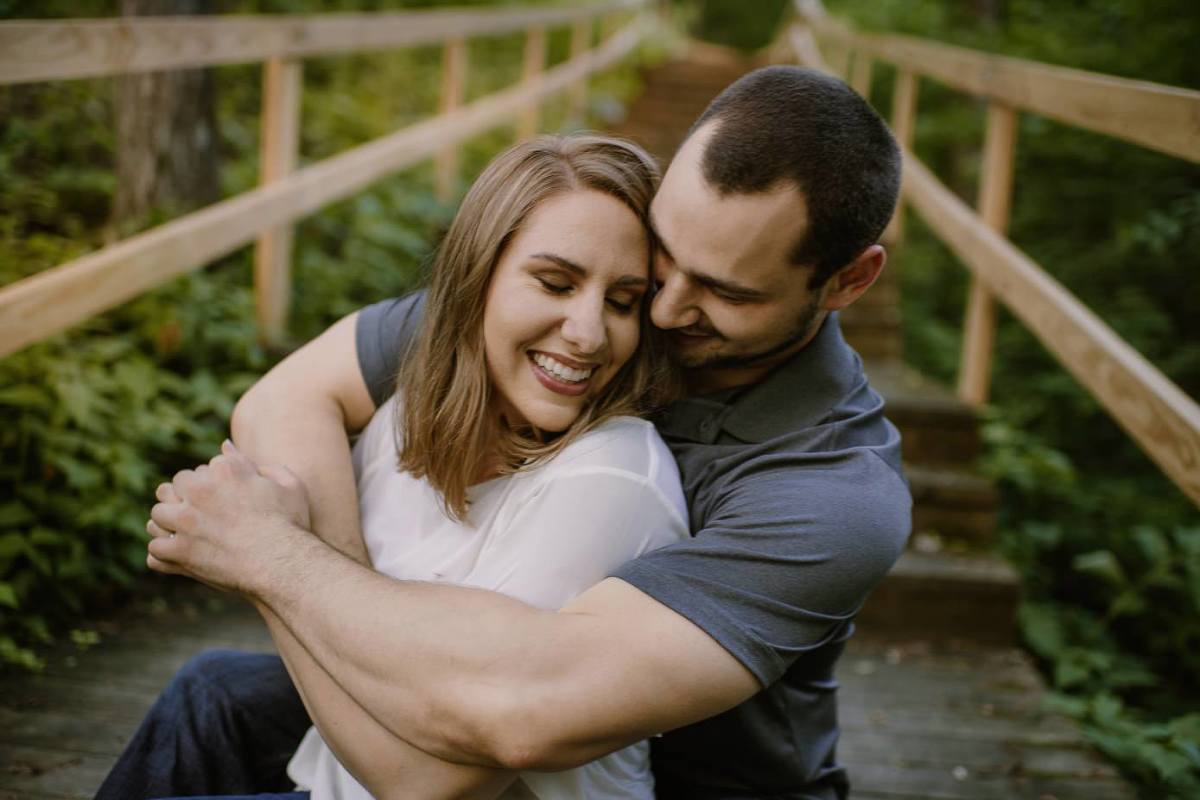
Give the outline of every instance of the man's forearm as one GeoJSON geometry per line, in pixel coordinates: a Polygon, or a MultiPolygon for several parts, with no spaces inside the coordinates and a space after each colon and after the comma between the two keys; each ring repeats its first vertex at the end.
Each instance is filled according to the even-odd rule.
{"type": "Polygon", "coordinates": [[[260,606],[261,611],[302,699],[323,739],[343,765],[377,798],[491,798],[500,793],[513,779],[512,774],[502,770],[451,763],[427,754],[395,736],[369,714],[335,682],[301,645],[273,612],[260,606]]]}
{"type": "Polygon", "coordinates": [[[580,677],[580,644],[588,638],[586,617],[543,611],[497,593],[457,586],[397,581],[357,565],[306,533],[297,530],[285,564],[278,565],[276,576],[265,572],[256,597],[278,614],[300,642],[337,682],[393,734],[442,759],[491,767],[558,769],[580,764],[657,731],[637,729],[636,717],[610,736],[599,719],[582,742],[560,741],[549,763],[541,744],[547,713],[571,715],[563,705],[573,693],[563,688],[580,677]],[[295,580],[281,579],[292,572],[295,580]]]}

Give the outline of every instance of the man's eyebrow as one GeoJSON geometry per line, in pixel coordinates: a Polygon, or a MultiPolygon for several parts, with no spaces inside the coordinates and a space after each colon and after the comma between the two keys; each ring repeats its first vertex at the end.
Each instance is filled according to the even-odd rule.
{"type": "MultiPolygon", "coordinates": [[[[581,278],[589,276],[589,271],[586,267],[563,257],[550,253],[536,253],[529,257],[551,262],[575,274],[581,278]]],[[[613,285],[643,287],[650,283],[646,277],[633,275],[623,275],[615,281],[613,285]]]]}

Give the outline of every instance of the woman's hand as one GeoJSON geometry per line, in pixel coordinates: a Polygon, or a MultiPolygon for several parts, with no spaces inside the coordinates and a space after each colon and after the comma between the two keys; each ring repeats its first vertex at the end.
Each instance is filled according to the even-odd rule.
{"type": "Polygon", "coordinates": [[[147,529],[151,536],[147,563],[151,568],[164,573],[185,574],[209,584],[252,595],[263,566],[273,559],[286,559],[296,536],[310,536],[307,494],[300,480],[284,467],[258,467],[227,440],[219,454],[206,465],[178,473],[170,483],[161,484],[155,492],[159,502],[153,507],[147,529]]]}

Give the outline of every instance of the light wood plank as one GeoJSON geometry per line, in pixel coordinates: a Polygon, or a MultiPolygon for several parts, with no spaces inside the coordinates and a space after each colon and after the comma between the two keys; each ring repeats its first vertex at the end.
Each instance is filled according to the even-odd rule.
{"type": "Polygon", "coordinates": [[[937,179],[909,152],[904,159],[904,193],[926,222],[998,299],[1004,302],[1148,454],[1192,500],[1200,504],[1200,407],[1061,285],[999,233],[993,230],[937,179]]]}
{"type": "Polygon", "coordinates": [[[851,77],[851,86],[857,93],[869,102],[871,89],[873,61],[869,54],[860,50],[855,54],[853,70],[851,77]]]}
{"type": "Polygon", "coordinates": [[[448,38],[506,34],[536,26],[552,27],[645,5],[648,0],[609,0],[581,5],[550,7],[518,7],[483,10],[461,8],[427,11],[345,14],[251,16],[241,15],[218,18],[167,17],[130,20],[13,21],[0,23],[0,85],[41,81],[85,78],[168,69],[263,61],[271,57],[302,58],[437,43],[448,38]]]}
{"type": "Polygon", "coordinates": [[[252,241],[264,230],[290,223],[387,175],[426,159],[446,146],[510,121],[519,111],[571,86],[582,77],[605,68],[633,50],[646,28],[637,20],[581,59],[566,62],[543,74],[538,86],[520,85],[485,97],[450,114],[437,116],[303,169],[273,184],[262,186],[83,257],[0,289],[0,356],[6,355],[225,255],[252,241]]]}
{"type": "MultiPolygon", "coordinates": [[[[527,30],[524,51],[522,80],[527,87],[536,87],[544,70],[546,54],[546,31],[544,27],[535,27],[527,30]]],[[[522,140],[534,136],[538,131],[540,119],[540,108],[536,105],[529,105],[521,113],[517,127],[517,139],[522,140]]]]}
{"type": "MultiPolygon", "coordinates": [[[[573,127],[581,127],[586,126],[588,81],[585,76],[572,88],[569,97],[569,118],[573,127]]],[[[591,19],[577,21],[572,28],[570,51],[570,58],[574,59],[583,56],[591,48],[594,24],[591,19]]]]}
{"type": "Polygon", "coordinates": [[[872,57],[931,78],[952,87],[1034,113],[1195,162],[1200,162],[1200,91],[1123,78],[986,53],[903,35],[855,33],[802,0],[796,6],[823,38],[867,51],[872,57]]]}
{"type": "MultiPolygon", "coordinates": [[[[1003,235],[1007,230],[1011,201],[1014,168],[1013,164],[1017,129],[1017,114],[1012,108],[1001,103],[993,102],[988,106],[982,175],[977,205],[984,224],[1003,235]]],[[[959,372],[958,395],[968,404],[978,406],[985,404],[989,396],[996,322],[993,298],[981,280],[973,274],[969,291],[959,372]]]]}
{"type": "MultiPolygon", "coordinates": [[[[902,69],[897,72],[894,86],[891,124],[894,136],[906,158],[911,149],[914,135],[918,85],[916,73],[911,70],[902,69]]],[[[888,245],[896,246],[902,243],[904,228],[904,205],[903,197],[897,204],[893,217],[885,230],[882,238],[888,245]]]]}
{"type": "MultiPolygon", "coordinates": [[[[439,111],[442,115],[450,113],[461,107],[464,98],[468,60],[468,51],[465,39],[459,37],[447,40],[444,49],[439,111]]],[[[435,177],[436,195],[441,202],[449,202],[455,193],[458,176],[458,148],[454,144],[444,148],[438,153],[435,163],[435,177]]]]}
{"type": "MultiPolygon", "coordinates": [[[[291,59],[273,58],[264,63],[262,129],[260,139],[260,185],[267,185],[281,180],[295,170],[298,156],[302,87],[302,63],[291,59]]],[[[256,243],[254,271],[256,311],[261,340],[270,344],[279,344],[284,338],[290,299],[290,283],[293,228],[288,224],[265,231],[256,243]]]]}
{"type": "Polygon", "coordinates": [[[826,72],[832,72],[824,60],[811,29],[807,25],[796,24],[790,28],[788,36],[789,42],[799,64],[826,72]]]}

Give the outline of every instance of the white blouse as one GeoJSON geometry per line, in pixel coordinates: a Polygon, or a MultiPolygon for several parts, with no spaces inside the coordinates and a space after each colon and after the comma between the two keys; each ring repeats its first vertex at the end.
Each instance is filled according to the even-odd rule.
{"type": "MultiPolygon", "coordinates": [[[[468,490],[469,518],[464,524],[445,516],[438,492],[425,481],[396,470],[395,395],[377,411],[353,449],[364,539],[374,568],[401,580],[444,582],[498,591],[542,609],[558,609],[631,558],[688,537],[687,512],[676,463],[651,423],[631,417],[618,417],[583,435],[543,466],[474,485],[468,490]]],[[[524,772],[502,797],[508,800],[533,797],[544,800],[654,799],[648,743],[641,742],[575,769],[552,773],[524,772]]],[[[370,795],[339,762],[312,727],[289,764],[288,775],[315,800],[369,800],[370,795]]]]}

